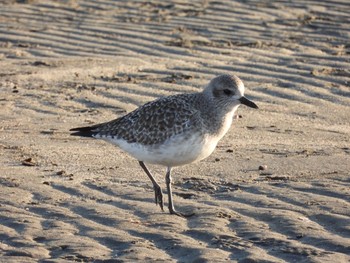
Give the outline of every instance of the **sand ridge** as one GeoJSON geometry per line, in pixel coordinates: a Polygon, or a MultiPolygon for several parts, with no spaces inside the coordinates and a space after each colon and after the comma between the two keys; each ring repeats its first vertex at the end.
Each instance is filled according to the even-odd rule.
{"type": "MultiPolygon", "coordinates": [[[[292,2],[230,1],[155,1],[151,3],[140,1],[23,1],[5,0],[0,5],[0,162],[0,262],[136,262],[161,261],[176,262],[348,262],[350,258],[350,198],[349,59],[350,14],[347,1],[292,2]],[[191,219],[180,219],[161,212],[154,204],[151,183],[135,161],[119,149],[102,141],[69,137],[68,130],[73,127],[107,121],[122,115],[151,100],[173,94],[198,91],[214,76],[224,73],[236,73],[245,83],[247,96],[260,105],[258,111],[241,106],[232,128],[219,144],[214,154],[204,161],[175,169],[173,174],[175,203],[183,212],[196,212],[191,219]],[[267,165],[267,170],[258,170],[259,165],[267,165]]],[[[158,181],[165,187],[165,171],[162,167],[150,166],[158,181]]]]}

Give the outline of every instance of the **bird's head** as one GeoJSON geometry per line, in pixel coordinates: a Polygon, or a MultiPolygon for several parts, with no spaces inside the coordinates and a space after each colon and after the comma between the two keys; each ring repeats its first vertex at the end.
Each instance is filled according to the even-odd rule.
{"type": "Polygon", "coordinates": [[[212,79],[204,91],[206,93],[222,107],[233,108],[242,104],[252,108],[259,108],[255,103],[248,99],[244,95],[244,84],[237,76],[225,74],[226,75],[221,75],[216,77],[212,79]]]}

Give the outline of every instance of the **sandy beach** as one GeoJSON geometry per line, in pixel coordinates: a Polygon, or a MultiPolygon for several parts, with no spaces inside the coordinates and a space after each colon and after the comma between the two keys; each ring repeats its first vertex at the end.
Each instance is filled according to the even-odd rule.
{"type": "MultiPolygon", "coordinates": [[[[78,1],[5,0],[0,3],[0,262],[303,262],[350,262],[350,6],[348,0],[305,1],[183,1],[112,1],[82,0],[78,1]],[[246,96],[259,105],[259,110],[241,106],[230,130],[210,157],[200,162],[174,169],[174,201],[178,211],[196,214],[188,219],[172,216],[155,205],[152,184],[134,159],[118,148],[104,141],[70,136],[69,129],[113,120],[147,102],[163,96],[200,91],[212,77],[225,73],[236,74],[245,82],[246,96]]],[[[165,167],[150,165],[150,169],[165,191],[165,167]]]]}

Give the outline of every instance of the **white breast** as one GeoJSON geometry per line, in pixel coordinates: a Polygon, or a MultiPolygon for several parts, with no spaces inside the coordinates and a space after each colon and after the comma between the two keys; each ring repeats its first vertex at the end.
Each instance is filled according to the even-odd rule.
{"type": "Polygon", "coordinates": [[[118,146],[125,151],[138,160],[148,163],[163,165],[169,167],[179,166],[201,160],[209,156],[215,149],[217,142],[218,141],[206,135],[203,136],[199,134],[193,134],[192,136],[186,137],[180,135],[172,138],[159,145],[144,145],[136,143],[129,143],[121,139],[106,138],[106,140],[118,146]]]}

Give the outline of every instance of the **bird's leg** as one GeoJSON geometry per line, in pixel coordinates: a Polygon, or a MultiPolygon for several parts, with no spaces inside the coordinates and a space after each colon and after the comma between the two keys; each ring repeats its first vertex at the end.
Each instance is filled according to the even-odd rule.
{"type": "Polygon", "coordinates": [[[168,167],[167,169],[166,178],[166,182],[168,197],[168,206],[170,214],[173,214],[182,217],[189,217],[194,215],[193,213],[191,214],[185,214],[177,212],[174,207],[172,193],[171,182],[172,184],[171,171],[171,167],[168,167]]]}
{"type": "Polygon", "coordinates": [[[144,163],[145,162],[139,161],[140,166],[142,167],[145,172],[152,182],[155,194],[155,202],[157,206],[159,204],[162,211],[164,211],[163,206],[163,194],[160,186],[156,181],[152,175],[149,171],[144,163]]]}

